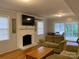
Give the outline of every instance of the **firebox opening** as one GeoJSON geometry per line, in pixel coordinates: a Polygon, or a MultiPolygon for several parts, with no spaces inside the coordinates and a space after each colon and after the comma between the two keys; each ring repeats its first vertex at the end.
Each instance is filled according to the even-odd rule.
{"type": "Polygon", "coordinates": [[[29,35],[24,35],[23,38],[23,46],[24,46],[28,45],[32,43],[31,40],[32,42],[32,37],[31,39],[32,35],[27,34],[29,35]]]}

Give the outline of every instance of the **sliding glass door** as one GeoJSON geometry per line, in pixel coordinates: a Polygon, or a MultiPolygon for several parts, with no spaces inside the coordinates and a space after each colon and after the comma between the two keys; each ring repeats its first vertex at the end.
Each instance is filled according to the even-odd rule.
{"type": "Polygon", "coordinates": [[[54,28],[55,33],[58,32],[59,32],[60,35],[63,35],[64,32],[64,36],[67,41],[77,41],[78,37],[78,23],[76,22],[72,22],[70,23],[55,23],[54,28]]]}
{"type": "Polygon", "coordinates": [[[78,35],[78,23],[74,22],[72,23],[66,23],[65,26],[65,39],[69,41],[77,41],[78,35]]]}

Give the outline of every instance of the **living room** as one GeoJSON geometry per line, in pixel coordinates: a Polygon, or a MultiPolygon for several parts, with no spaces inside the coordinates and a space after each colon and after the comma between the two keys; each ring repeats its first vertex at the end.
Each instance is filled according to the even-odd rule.
{"type": "Polygon", "coordinates": [[[78,43],[77,41],[79,33],[78,28],[79,28],[78,23],[79,22],[78,17],[78,9],[79,8],[75,9],[78,4],[75,5],[75,3],[78,3],[79,1],[74,1],[73,0],[71,4],[70,2],[72,1],[65,0],[58,1],[56,0],[52,1],[52,0],[41,1],[33,0],[35,1],[27,0],[20,1],[18,0],[14,1],[14,0],[11,1],[7,0],[4,0],[0,1],[0,59],[34,59],[32,58],[40,59],[44,58],[45,59],[55,59],[54,57],[54,55],[56,55],[55,57],[57,57],[61,59],[63,58],[64,59],[72,58],[78,59],[78,43]],[[65,52],[65,54],[67,53],[66,57],[62,57],[65,52]],[[33,50],[36,51],[31,54],[31,53],[33,50]],[[29,39],[25,40],[27,36],[27,38],[29,39]],[[28,57],[31,55],[33,57],[28,57]],[[58,43],[59,44],[54,44],[54,43],[58,43]],[[33,19],[32,20],[32,21],[29,20],[33,19]],[[51,43],[52,41],[53,43],[53,44],[51,43]],[[70,55],[70,56],[67,55],[71,54],[70,55]],[[30,23],[27,22],[29,21],[30,23]],[[27,43],[25,42],[28,41],[27,43]],[[74,56],[76,57],[71,57],[74,56]],[[44,52],[43,50],[44,48],[44,52]],[[40,55],[39,53],[40,51],[40,55]]]}

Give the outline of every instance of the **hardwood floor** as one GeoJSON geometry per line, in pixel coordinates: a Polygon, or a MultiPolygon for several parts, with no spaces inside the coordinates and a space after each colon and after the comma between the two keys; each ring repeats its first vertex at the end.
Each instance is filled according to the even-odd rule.
{"type": "Polygon", "coordinates": [[[0,59],[26,59],[26,55],[25,54],[30,51],[34,49],[39,47],[40,46],[36,46],[34,47],[33,47],[23,51],[24,50],[20,50],[18,49],[14,51],[10,52],[0,55],[0,59]]]}
{"type": "Polygon", "coordinates": [[[10,52],[0,55],[0,59],[25,59],[25,55],[24,55],[23,51],[22,51],[18,49],[19,50],[17,50],[10,52]]]}

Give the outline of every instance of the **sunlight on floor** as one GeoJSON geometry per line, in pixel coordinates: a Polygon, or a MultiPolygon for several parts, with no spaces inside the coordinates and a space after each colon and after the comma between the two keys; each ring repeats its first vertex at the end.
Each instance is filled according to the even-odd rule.
{"type": "Polygon", "coordinates": [[[74,42],[67,42],[67,45],[78,46],[78,43],[74,42]]]}

